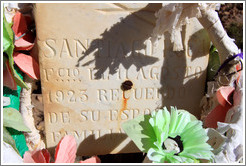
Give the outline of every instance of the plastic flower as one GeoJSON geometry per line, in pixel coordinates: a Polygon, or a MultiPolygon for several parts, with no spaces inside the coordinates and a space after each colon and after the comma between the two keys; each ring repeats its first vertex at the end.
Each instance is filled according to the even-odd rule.
{"type": "Polygon", "coordinates": [[[29,89],[17,73],[15,64],[20,70],[27,74],[30,78],[35,79],[40,79],[40,74],[38,61],[35,52],[30,52],[34,45],[35,35],[28,29],[31,23],[31,19],[29,16],[25,16],[18,11],[17,11],[14,16],[10,23],[8,23],[4,14],[3,25],[3,42],[4,50],[3,48],[4,53],[3,58],[4,61],[3,66],[3,80],[4,86],[8,87],[11,89],[16,90],[18,85],[21,87],[29,89]]]}
{"type": "Polygon", "coordinates": [[[34,79],[38,79],[40,78],[39,65],[37,61],[37,57],[36,57],[35,53],[29,51],[33,48],[34,45],[35,35],[30,29],[32,21],[30,16],[26,16],[21,13],[18,10],[15,15],[13,20],[13,24],[12,28],[16,38],[14,44],[15,46],[13,56],[15,64],[25,73],[31,78],[34,79]],[[29,53],[23,53],[23,51],[28,51],[30,52],[30,56],[29,53]]]}
{"type": "Polygon", "coordinates": [[[202,127],[202,122],[197,120],[193,115],[184,110],[177,110],[177,108],[171,107],[171,113],[165,108],[156,112],[154,111],[151,115],[147,115],[141,116],[133,120],[124,123],[122,127],[129,137],[133,140],[140,150],[147,153],[148,158],[154,162],[158,163],[162,163],[166,162],[171,163],[191,163],[200,162],[200,159],[212,160],[213,156],[212,150],[211,146],[207,143],[208,137],[206,131],[202,127]]]}
{"type": "MultiPolygon", "coordinates": [[[[77,149],[76,144],[75,138],[74,137],[70,135],[65,135],[58,144],[56,148],[55,155],[55,163],[74,163],[75,161],[77,149]]],[[[27,151],[24,155],[24,157],[23,159],[24,163],[50,163],[50,154],[47,149],[41,149],[43,150],[38,150],[30,152],[31,151],[27,151]]],[[[90,158],[83,161],[80,161],[80,163],[99,163],[101,162],[99,158],[96,156],[94,156],[90,158]]]]}

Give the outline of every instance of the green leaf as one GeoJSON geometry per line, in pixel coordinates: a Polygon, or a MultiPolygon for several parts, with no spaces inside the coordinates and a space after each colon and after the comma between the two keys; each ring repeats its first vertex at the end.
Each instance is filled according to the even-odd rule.
{"type": "Polygon", "coordinates": [[[31,132],[29,128],[23,123],[23,119],[20,113],[20,112],[13,108],[4,108],[3,111],[3,126],[6,127],[12,128],[19,131],[30,132],[31,132]]]}
{"type": "Polygon", "coordinates": [[[7,143],[12,146],[15,151],[19,154],[18,149],[17,151],[16,145],[14,140],[10,134],[4,126],[3,128],[3,141],[7,143]]]}
{"type": "Polygon", "coordinates": [[[14,35],[12,30],[11,27],[12,25],[6,21],[5,15],[3,13],[3,47],[4,53],[5,51],[8,55],[12,55],[13,53],[14,48],[13,39],[13,35],[14,35]]]}
{"type": "Polygon", "coordinates": [[[6,70],[6,61],[8,61],[8,59],[5,55],[4,53],[3,58],[3,70],[6,70]]]}
{"type": "Polygon", "coordinates": [[[14,34],[12,28],[11,29],[12,24],[9,24],[6,19],[4,13],[3,16],[3,42],[4,52],[7,53],[8,57],[9,66],[12,74],[13,74],[14,79],[17,84],[18,85],[23,88],[29,89],[29,88],[23,81],[19,76],[15,70],[14,67],[13,50],[14,52],[14,34]]]}
{"type": "Polygon", "coordinates": [[[23,132],[18,131],[12,128],[7,128],[8,132],[10,133],[12,137],[15,141],[16,147],[19,152],[22,158],[24,156],[22,155],[26,154],[24,153],[30,149],[28,148],[26,143],[26,139],[23,133],[23,132]]]}
{"type": "Polygon", "coordinates": [[[29,89],[29,88],[23,81],[14,69],[13,67],[10,67],[14,74],[13,73],[14,79],[17,84],[18,85],[23,88],[29,89]]]}
{"type": "Polygon", "coordinates": [[[156,142],[156,137],[153,129],[149,122],[151,115],[140,115],[134,119],[127,121],[122,124],[122,128],[125,132],[132,140],[140,150],[147,153],[150,148],[156,148],[156,145],[155,147],[154,142],[156,142]]]}
{"type": "Polygon", "coordinates": [[[216,48],[212,45],[210,49],[209,58],[209,60],[207,70],[207,81],[213,81],[214,76],[216,73],[220,66],[220,60],[218,52],[216,48]]]}

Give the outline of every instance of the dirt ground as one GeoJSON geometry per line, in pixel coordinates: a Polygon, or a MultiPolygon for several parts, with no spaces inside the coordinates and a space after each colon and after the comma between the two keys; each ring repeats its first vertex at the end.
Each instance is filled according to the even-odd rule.
{"type": "Polygon", "coordinates": [[[222,4],[220,10],[218,11],[219,15],[219,16],[224,27],[228,34],[231,38],[235,39],[235,43],[242,51],[243,49],[243,3],[224,3],[226,4],[222,4]]]}

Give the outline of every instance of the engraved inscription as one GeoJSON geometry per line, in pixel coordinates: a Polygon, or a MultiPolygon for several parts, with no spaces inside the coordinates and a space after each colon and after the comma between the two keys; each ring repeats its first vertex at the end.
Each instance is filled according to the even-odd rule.
{"type": "Polygon", "coordinates": [[[130,4],[126,3],[122,4],[95,3],[91,4],[86,3],[78,4],[41,4],[36,6],[36,13],[37,38],[41,76],[42,91],[44,102],[45,128],[48,148],[55,147],[64,135],[73,135],[76,139],[78,147],[77,155],[86,156],[115,153],[133,153],[139,151],[130,141],[121,129],[123,123],[140,115],[149,114],[156,109],[171,106],[176,106],[181,109],[186,109],[194,114],[199,115],[199,102],[204,90],[205,74],[207,62],[206,48],[205,44],[209,44],[206,37],[202,32],[198,21],[192,18],[190,23],[182,27],[182,40],[185,51],[173,51],[173,44],[167,34],[163,35],[154,43],[151,39],[156,20],[155,13],[161,8],[161,4],[130,4]],[[124,81],[132,84],[126,84],[126,88],[121,88],[124,81]]]}
{"type": "MultiPolygon", "coordinates": [[[[77,130],[69,131],[71,130],[64,131],[66,130],[51,132],[53,133],[49,133],[52,139],[52,142],[55,143],[59,142],[63,136],[64,137],[66,135],[72,135],[74,136],[76,140],[83,140],[87,138],[92,135],[93,135],[95,139],[97,139],[105,135],[106,134],[120,133],[124,133],[124,131],[123,130],[117,131],[113,129],[102,129],[100,130],[77,130]]],[[[115,138],[111,136],[112,137],[107,137],[113,141],[115,141],[115,138]]]]}
{"type": "Polygon", "coordinates": [[[99,110],[97,111],[89,111],[83,110],[80,112],[81,118],[80,122],[81,121],[93,121],[93,122],[101,120],[100,119],[100,111],[99,110]]]}
{"type": "Polygon", "coordinates": [[[63,90],[49,91],[48,96],[48,101],[51,103],[59,103],[66,102],[71,104],[77,102],[85,103],[88,99],[87,90],[85,89],[82,90],[66,90],[68,91],[63,90]]]}
{"type": "MultiPolygon", "coordinates": [[[[73,81],[81,81],[81,78],[87,78],[90,80],[121,80],[128,79],[145,80],[149,80],[158,81],[160,78],[160,72],[161,68],[157,66],[152,66],[150,67],[146,66],[148,67],[141,68],[137,71],[133,72],[130,70],[122,68],[118,69],[114,75],[111,75],[109,71],[106,71],[102,74],[100,79],[96,79],[95,76],[96,70],[92,68],[87,69],[83,68],[75,68],[77,67],[69,68],[63,68],[65,67],[59,68],[47,68],[43,69],[43,72],[45,76],[45,80],[43,81],[49,81],[54,79],[54,77],[58,79],[56,80],[60,82],[62,81],[66,81],[68,80],[72,82],[73,81]]],[[[175,70],[166,69],[166,76],[171,77],[169,78],[175,79],[180,78],[178,74],[181,69],[177,68],[179,69],[175,70]]],[[[199,69],[195,68],[194,71],[190,69],[187,71],[187,75],[191,75],[192,72],[198,72],[199,69]]],[[[200,74],[198,73],[192,73],[195,74],[200,74]]]]}
{"type": "Polygon", "coordinates": [[[153,44],[151,40],[147,39],[146,41],[134,40],[131,44],[131,52],[126,53],[126,48],[128,48],[124,41],[115,43],[114,41],[101,39],[94,41],[91,40],[93,39],[87,39],[83,40],[79,39],[67,39],[65,38],[61,40],[55,39],[47,39],[43,41],[39,41],[43,47],[42,48],[42,55],[46,58],[62,58],[62,59],[66,58],[70,59],[71,58],[77,58],[85,56],[85,52],[87,51],[91,51],[92,50],[88,50],[91,46],[95,50],[89,53],[94,54],[95,51],[98,58],[119,57],[124,57],[126,58],[130,56],[134,56],[136,57],[140,55],[141,54],[148,56],[154,56],[154,51],[155,49],[153,44]],[[144,44],[144,47],[140,45],[144,44]]]}
{"type": "Polygon", "coordinates": [[[59,123],[70,123],[70,113],[68,112],[59,112],[61,113],[53,112],[49,112],[48,115],[48,122],[52,124],[59,123]]]}

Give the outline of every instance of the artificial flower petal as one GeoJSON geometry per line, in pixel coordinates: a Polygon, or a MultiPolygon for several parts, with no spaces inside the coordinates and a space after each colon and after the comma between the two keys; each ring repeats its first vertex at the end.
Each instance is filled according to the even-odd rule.
{"type": "MultiPolygon", "coordinates": [[[[4,51],[7,55],[8,57],[8,67],[9,73],[5,73],[6,75],[4,76],[8,79],[7,80],[5,83],[6,86],[16,91],[17,87],[15,84],[20,85],[18,86],[26,88],[28,89],[27,85],[25,84],[15,70],[14,66],[13,53],[14,47],[13,42],[14,38],[13,31],[11,28],[11,24],[9,24],[6,20],[4,15],[3,24],[4,24],[3,29],[3,41],[4,51]],[[11,77],[10,78],[10,73],[11,75],[11,77]],[[11,78],[12,77],[13,77],[13,79],[11,78]],[[13,80],[14,79],[14,82],[13,80]]],[[[4,66],[6,70],[6,62],[4,66]]],[[[7,59],[7,56],[6,58],[4,54],[5,59],[7,59]]],[[[4,61],[7,62],[7,60],[4,61]]]]}
{"type": "Polygon", "coordinates": [[[49,163],[50,159],[50,155],[48,151],[49,150],[43,149],[42,150],[38,150],[30,152],[31,151],[26,151],[23,157],[23,159],[24,163],[49,163]]]}
{"type": "Polygon", "coordinates": [[[175,117],[176,122],[170,124],[169,133],[169,134],[173,133],[171,134],[173,135],[169,135],[174,137],[178,134],[181,133],[187,124],[187,123],[191,121],[191,114],[186,111],[177,111],[177,109],[173,107],[171,107],[171,117],[173,113],[174,114],[176,114],[174,115],[178,117],[175,117]]]}
{"type": "Polygon", "coordinates": [[[209,113],[204,120],[204,124],[206,127],[213,128],[217,128],[217,122],[225,122],[226,115],[228,111],[232,106],[232,104],[231,102],[233,93],[235,90],[235,88],[230,86],[223,86],[219,88],[216,93],[217,100],[219,104],[211,111],[209,113]]]}
{"type": "Polygon", "coordinates": [[[238,70],[241,70],[242,68],[241,64],[237,64],[236,66],[236,70],[239,71],[238,73],[237,80],[237,84],[239,82],[241,75],[241,71],[238,70]]]}
{"type": "Polygon", "coordinates": [[[13,90],[17,90],[17,85],[11,72],[11,70],[9,66],[9,62],[7,60],[5,63],[6,68],[7,69],[3,70],[3,85],[7,87],[8,87],[13,90]]]}
{"type": "Polygon", "coordinates": [[[32,49],[34,45],[34,43],[27,41],[22,38],[17,39],[19,40],[15,40],[15,50],[14,48],[15,51],[26,50],[27,51],[32,49]]]}
{"type": "Polygon", "coordinates": [[[50,154],[48,150],[47,149],[43,149],[41,150],[42,152],[43,157],[44,156],[46,163],[49,163],[50,161],[50,154]]]}
{"type": "Polygon", "coordinates": [[[165,159],[164,157],[163,159],[163,155],[156,150],[152,148],[150,148],[147,154],[148,158],[154,162],[161,163],[163,163],[165,159]]]}
{"type": "MultiPolygon", "coordinates": [[[[195,119],[196,118],[186,111],[182,110],[182,112],[175,107],[171,107],[171,115],[166,108],[157,112],[153,111],[151,115],[143,115],[147,117],[151,116],[148,121],[139,121],[140,128],[134,128],[137,130],[131,132],[124,126],[128,126],[128,122],[123,123],[123,129],[126,133],[136,144],[140,141],[135,139],[141,139],[142,144],[152,143],[152,146],[144,146],[148,148],[141,150],[147,153],[148,158],[154,162],[169,162],[174,163],[185,162],[194,163],[198,162],[202,159],[211,160],[213,159],[213,154],[211,151],[214,149],[207,143],[208,137],[206,131],[202,127],[202,122],[195,119]],[[148,135],[148,137],[144,136],[144,133],[140,138],[135,135],[141,128],[141,134],[144,130],[148,135]],[[150,134],[146,131],[150,129],[145,130],[144,124],[150,128],[150,124],[154,132],[150,134]],[[160,126],[166,126],[161,128],[160,126]]],[[[133,124],[131,119],[130,124],[138,126],[137,124],[133,124]]]]}
{"type": "Polygon", "coordinates": [[[226,104],[232,105],[230,101],[230,97],[232,94],[232,93],[235,89],[234,87],[228,86],[223,86],[221,87],[220,87],[216,93],[216,96],[218,101],[220,105],[225,106],[226,106],[226,104]]]}
{"type": "Polygon", "coordinates": [[[17,66],[25,73],[30,77],[34,79],[38,79],[40,78],[39,65],[34,58],[31,58],[33,57],[25,54],[15,52],[14,55],[14,60],[17,66]]]}
{"type": "Polygon", "coordinates": [[[74,163],[75,161],[77,148],[76,145],[76,141],[74,137],[70,135],[65,135],[58,144],[56,148],[55,157],[55,163],[74,163]]]}
{"type": "Polygon", "coordinates": [[[36,163],[36,161],[34,160],[32,156],[32,152],[28,151],[26,151],[23,157],[24,164],[25,163],[36,163]]]}
{"type": "Polygon", "coordinates": [[[156,144],[160,144],[156,146],[161,146],[161,145],[163,142],[167,137],[167,132],[161,132],[163,131],[167,131],[169,122],[170,122],[170,115],[167,109],[165,108],[162,110],[157,111],[159,112],[153,112],[152,115],[153,116],[158,118],[151,118],[150,121],[149,121],[153,128],[156,134],[157,141],[156,144]]]}
{"type": "Polygon", "coordinates": [[[25,16],[21,13],[19,11],[15,14],[14,18],[13,23],[14,21],[13,26],[12,28],[15,34],[16,38],[21,38],[15,41],[15,50],[30,50],[33,46],[34,41],[34,37],[30,32],[28,29],[27,25],[29,25],[30,19],[30,17],[29,16],[25,16]]]}
{"type": "Polygon", "coordinates": [[[96,156],[92,156],[92,157],[87,159],[83,161],[80,161],[80,163],[100,163],[101,162],[100,158],[99,158],[96,156]]]}
{"type": "Polygon", "coordinates": [[[142,115],[123,123],[121,127],[133,141],[139,149],[140,150],[147,153],[149,148],[157,148],[155,144],[153,143],[157,141],[154,130],[149,121],[150,119],[150,115],[142,115]]]}
{"type": "Polygon", "coordinates": [[[226,106],[224,107],[220,105],[219,105],[215,107],[207,116],[204,122],[204,126],[211,128],[215,128],[215,130],[218,126],[217,127],[217,122],[224,122],[225,120],[226,115],[228,111],[231,107],[230,106],[226,106]]]}
{"type": "Polygon", "coordinates": [[[26,20],[25,22],[25,18],[19,11],[17,12],[16,13],[13,20],[14,24],[13,24],[12,28],[16,36],[19,37],[25,33],[27,29],[26,20]]]}

